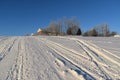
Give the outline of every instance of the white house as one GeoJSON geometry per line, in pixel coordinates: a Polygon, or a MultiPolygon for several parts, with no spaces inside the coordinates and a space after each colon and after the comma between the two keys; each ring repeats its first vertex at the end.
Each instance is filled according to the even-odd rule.
{"type": "Polygon", "coordinates": [[[41,35],[42,34],[42,30],[39,28],[37,31],[37,35],[41,35]]]}
{"type": "Polygon", "coordinates": [[[34,33],[31,33],[31,36],[34,36],[34,33]]]}

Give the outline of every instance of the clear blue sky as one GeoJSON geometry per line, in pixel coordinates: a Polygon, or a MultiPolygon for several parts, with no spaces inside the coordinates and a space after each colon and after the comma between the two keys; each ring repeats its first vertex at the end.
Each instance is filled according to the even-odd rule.
{"type": "Polygon", "coordinates": [[[84,32],[85,31],[97,25],[104,23],[109,24],[111,30],[116,31],[119,33],[120,33],[120,0],[0,0],[0,35],[23,35],[27,33],[31,33],[33,32],[35,33],[38,28],[43,28],[49,25],[50,22],[53,21],[63,18],[65,15],[68,19],[69,18],[73,16],[76,16],[77,19],[79,19],[81,28],[84,32]]]}

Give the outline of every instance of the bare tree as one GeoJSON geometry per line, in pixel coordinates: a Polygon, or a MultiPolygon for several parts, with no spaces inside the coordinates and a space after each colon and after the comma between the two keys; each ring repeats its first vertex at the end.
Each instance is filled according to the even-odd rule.
{"type": "Polygon", "coordinates": [[[68,35],[72,35],[72,28],[70,27],[67,29],[67,33],[68,35]]]}
{"type": "Polygon", "coordinates": [[[69,35],[76,35],[78,30],[79,29],[80,29],[79,21],[75,18],[70,18],[72,19],[69,19],[65,21],[66,33],[69,35]]]}
{"type": "Polygon", "coordinates": [[[67,19],[65,18],[62,20],[60,20],[56,22],[51,22],[49,26],[46,30],[45,32],[48,32],[52,34],[53,35],[64,35],[65,33],[69,35],[76,35],[79,29],[80,29],[79,22],[76,18],[67,19]]]}
{"type": "Polygon", "coordinates": [[[90,36],[98,36],[98,32],[94,29],[93,29],[89,31],[88,34],[90,36]]]}
{"type": "Polygon", "coordinates": [[[109,36],[110,32],[108,24],[102,24],[100,25],[95,27],[95,29],[98,33],[98,36],[109,36]]]}
{"type": "Polygon", "coordinates": [[[51,33],[51,35],[60,35],[62,32],[62,26],[61,22],[51,22],[49,26],[46,30],[48,33],[51,33]]]}

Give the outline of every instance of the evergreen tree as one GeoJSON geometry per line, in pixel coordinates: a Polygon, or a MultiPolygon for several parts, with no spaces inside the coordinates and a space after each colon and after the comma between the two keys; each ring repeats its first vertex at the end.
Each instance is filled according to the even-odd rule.
{"type": "Polygon", "coordinates": [[[77,32],[77,35],[81,35],[82,33],[80,27],[77,32]]]}

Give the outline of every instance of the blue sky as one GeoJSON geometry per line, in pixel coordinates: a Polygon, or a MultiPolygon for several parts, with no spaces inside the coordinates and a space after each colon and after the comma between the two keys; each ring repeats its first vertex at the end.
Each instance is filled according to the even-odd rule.
{"type": "Polygon", "coordinates": [[[75,16],[80,22],[80,26],[83,31],[85,31],[97,25],[102,24],[109,24],[110,30],[120,33],[120,0],[0,0],[0,35],[7,35],[5,36],[14,35],[23,35],[27,33],[35,33],[38,28],[43,28],[48,26],[51,21],[55,21],[63,18],[64,17],[70,18],[75,16]]]}

